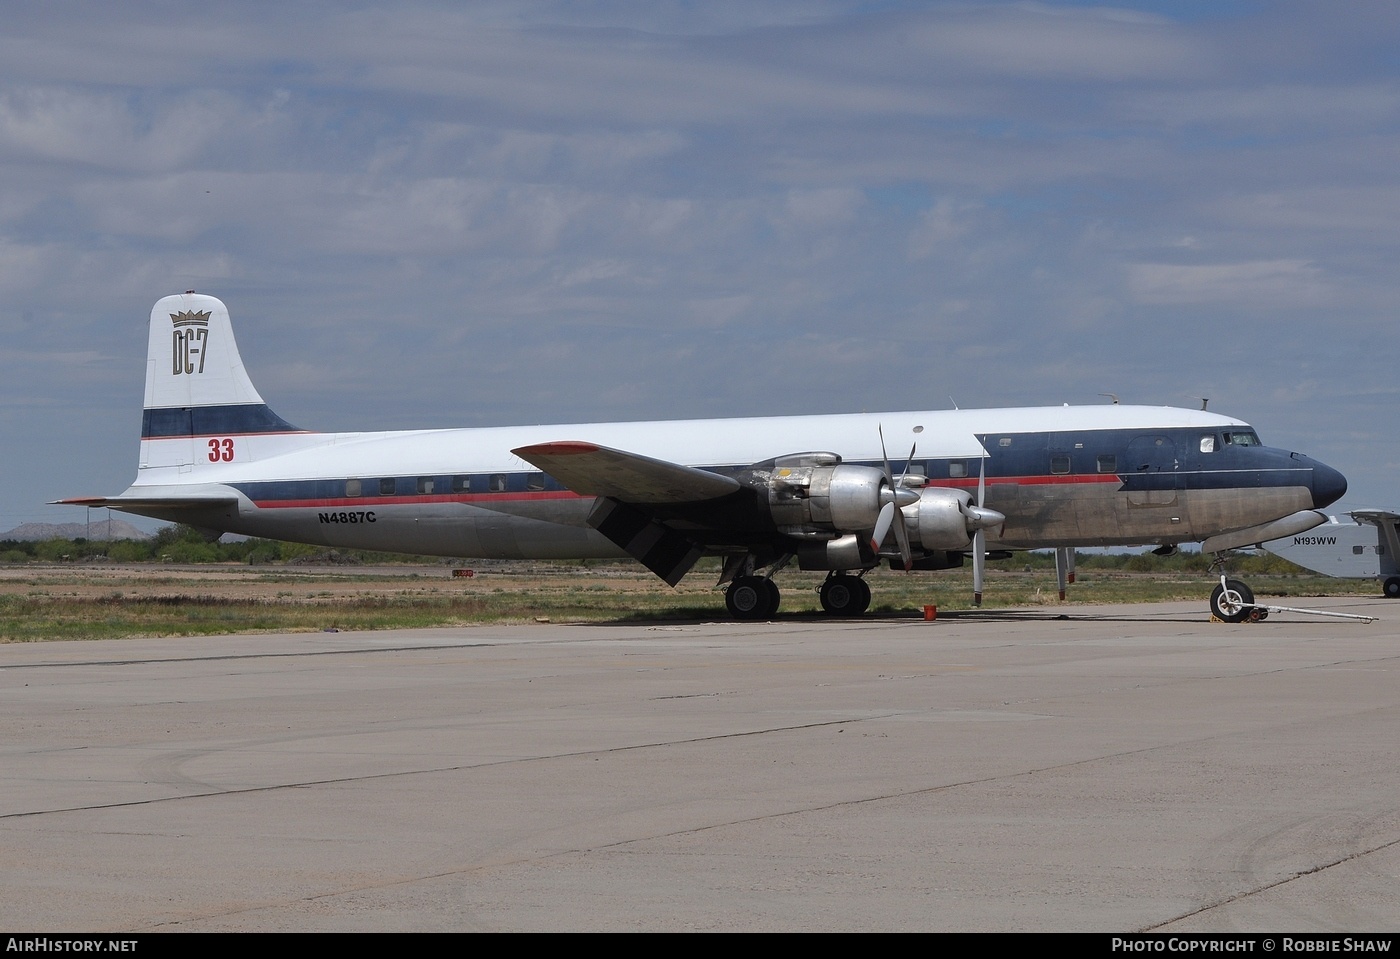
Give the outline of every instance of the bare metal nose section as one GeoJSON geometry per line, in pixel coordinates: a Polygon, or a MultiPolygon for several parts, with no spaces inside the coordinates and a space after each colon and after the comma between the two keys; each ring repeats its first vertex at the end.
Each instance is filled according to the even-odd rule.
{"type": "Polygon", "coordinates": [[[1340,500],[1347,490],[1347,481],[1339,471],[1319,462],[1300,456],[1299,458],[1310,464],[1312,469],[1310,486],[1314,508],[1320,509],[1340,500]]]}

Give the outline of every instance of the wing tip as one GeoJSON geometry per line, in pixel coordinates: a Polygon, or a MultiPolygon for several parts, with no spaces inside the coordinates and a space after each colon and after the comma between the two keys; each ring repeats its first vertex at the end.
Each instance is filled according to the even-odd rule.
{"type": "Polygon", "coordinates": [[[596,444],[580,441],[558,441],[530,445],[511,450],[514,454],[524,457],[528,455],[552,456],[584,455],[598,452],[601,448],[596,444]]]}

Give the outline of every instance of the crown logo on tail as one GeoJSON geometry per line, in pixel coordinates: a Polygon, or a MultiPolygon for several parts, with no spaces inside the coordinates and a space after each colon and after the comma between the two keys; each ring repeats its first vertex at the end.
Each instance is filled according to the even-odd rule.
{"type": "Polygon", "coordinates": [[[203,326],[207,327],[211,313],[206,311],[182,311],[170,315],[174,327],[203,326]]]}

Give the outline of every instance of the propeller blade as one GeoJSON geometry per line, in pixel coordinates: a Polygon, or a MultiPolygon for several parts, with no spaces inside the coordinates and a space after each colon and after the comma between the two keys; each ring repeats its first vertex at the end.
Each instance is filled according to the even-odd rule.
{"type": "Polygon", "coordinates": [[[893,526],[904,570],[908,572],[912,566],[912,552],[909,537],[902,510],[897,510],[897,515],[893,526]]]}
{"type": "Polygon", "coordinates": [[[879,434],[881,445],[885,479],[887,485],[893,486],[892,472],[889,461],[883,434],[882,424],[877,424],[877,430],[879,434]]]}
{"type": "Polygon", "coordinates": [[[985,532],[979,528],[973,536],[973,602],[975,607],[981,607],[983,594],[983,584],[986,558],[985,547],[985,532]]]}
{"type": "Polygon", "coordinates": [[[979,461],[979,475],[977,491],[977,506],[980,507],[984,506],[985,500],[985,473],[986,455],[979,461]]]}
{"type": "Polygon", "coordinates": [[[882,505],[872,537],[872,550],[878,554],[888,532],[893,527],[903,567],[907,572],[912,566],[912,550],[902,507],[918,502],[919,494],[903,484],[908,475],[917,446],[917,441],[912,447],[903,472],[898,483],[894,481],[883,433],[882,424],[876,424],[881,444],[885,487],[881,492],[882,505]]]}
{"type": "Polygon", "coordinates": [[[909,474],[917,447],[917,440],[911,447],[910,453],[907,458],[904,470],[900,477],[898,485],[904,487],[909,474]]]}
{"type": "Polygon", "coordinates": [[[894,502],[890,500],[881,507],[872,536],[871,543],[872,551],[878,553],[898,510],[894,502]]]}
{"type": "MultiPolygon", "coordinates": [[[[973,606],[980,607],[982,602],[986,552],[985,547],[985,533],[979,522],[973,537],[973,606]]],[[[977,496],[977,508],[979,512],[985,509],[985,475],[986,455],[980,460],[977,496]]]]}

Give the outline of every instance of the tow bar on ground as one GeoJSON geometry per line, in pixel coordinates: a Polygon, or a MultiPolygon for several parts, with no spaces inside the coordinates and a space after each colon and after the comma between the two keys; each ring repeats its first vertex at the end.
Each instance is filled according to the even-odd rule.
{"type": "MultiPolygon", "coordinates": [[[[1371,615],[1346,613],[1315,609],[1281,606],[1254,602],[1252,596],[1250,601],[1246,601],[1222,574],[1220,604],[1224,608],[1248,612],[1242,621],[1255,622],[1263,621],[1270,613],[1279,613],[1288,612],[1314,616],[1357,620],[1368,623],[1376,621],[1380,617],[1371,615]]],[[[1212,621],[1223,622],[1230,621],[1213,614],[1212,621]]]]}

